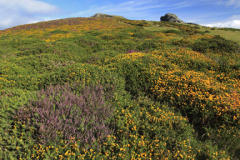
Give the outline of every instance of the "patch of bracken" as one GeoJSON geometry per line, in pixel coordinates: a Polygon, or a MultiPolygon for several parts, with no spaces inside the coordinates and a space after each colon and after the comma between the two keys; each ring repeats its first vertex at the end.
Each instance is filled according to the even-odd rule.
{"type": "MultiPolygon", "coordinates": [[[[90,144],[95,140],[99,139],[99,143],[104,143],[104,138],[107,138],[107,135],[111,135],[114,130],[110,130],[109,126],[106,125],[111,121],[107,119],[111,117],[114,111],[114,108],[111,108],[111,104],[107,105],[107,101],[105,101],[104,95],[111,95],[113,94],[111,92],[114,88],[114,86],[109,89],[109,83],[105,89],[99,85],[90,87],[86,86],[81,89],[78,95],[72,92],[67,83],[65,86],[59,86],[59,84],[54,87],[52,85],[44,91],[43,88],[38,95],[39,98],[35,101],[31,100],[28,108],[23,106],[16,112],[14,117],[19,119],[20,122],[28,122],[28,127],[33,126],[37,130],[34,130],[34,142],[36,138],[36,143],[45,145],[48,144],[58,143],[58,137],[57,133],[62,131],[62,139],[66,140],[68,145],[71,141],[71,138],[74,138],[73,142],[77,142],[75,141],[79,139],[84,146],[84,142],[90,144]]],[[[106,100],[110,98],[106,96],[106,100]]],[[[72,87],[72,91],[74,90],[72,87]]],[[[88,149],[89,147],[84,149],[88,149]]]]}

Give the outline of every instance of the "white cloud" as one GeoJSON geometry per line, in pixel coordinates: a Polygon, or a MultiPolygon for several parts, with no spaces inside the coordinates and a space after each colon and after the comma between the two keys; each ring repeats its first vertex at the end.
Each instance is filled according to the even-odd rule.
{"type": "Polygon", "coordinates": [[[41,1],[31,0],[1,0],[0,3],[1,8],[4,10],[20,11],[25,12],[31,14],[37,13],[46,14],[51,13],[59,10],[58,9],[56,6],[52,5],[49,4],[41,1]]]}
{"type": "MultiPolygon", "coordinates": [[[[172,6],[177,6],[172,8],[171,7],[169,8],[174,9],[175,9],[183,8],[188,7],[193,5],[189,2],[179,2],[181,3],[172,4],[172,6]]],[[[167,9],[169,9],[168,7],[167,9]]]]}
{"type": "Polygon", "coordinates": [[[43,18],[39,18],[40,16],[38,15],[48,15],[60,11],[57,7],[41,1],[33,0],[0,0],[0,17],[1,21],[0,25],[0,29],[3,29],[18,25],[37,22],[40,21],[44,21],[44,19],[43,18]]]}
{"type": "Polygon", "coordinates": [[[240,0],[219,0],[221,1],[217,0],[218,1],[214,4],[223,5],[228,5],[226,6],[234,5],[235,9],[236,8],[240,7],[240,0]]]}
{"type": "Polygon", "coordinates": [[[230,28],[235,28],[240,29],[240,20],[233,20],[231,21],[225,22],[213,23],[209,24],[205,24],[204,26],[215,27],[230,28]]]}
{"type": "Polygon", "coordinates": [[[235,8],[240,7],[240,0],[229,0],[227,4],[228,5],[235,5],[235,8]]]}
{"type": "Polygon", "coordinates": [[[234,15],[229,18],[229,19],[236,20],[234,19],[239,19],[240,21],[240,15],[234,15]]]}
{"type": "Polygon", "coordinates": [[[216,22],[205,24],[204,25],[204,26],[215,27],[231,28],[233,28],[240,29],[240,15],[234,15],[221,22],[216,22]]]}

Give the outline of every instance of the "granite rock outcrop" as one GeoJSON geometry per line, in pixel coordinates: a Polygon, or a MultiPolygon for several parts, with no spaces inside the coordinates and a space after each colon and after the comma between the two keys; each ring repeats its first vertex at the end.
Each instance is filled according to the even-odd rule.
{"type": "Polygon", "coordinates": [[[183,21],[179,19],[177,15],[172,13],[169,13],[165,14],[166,15],[160,17],[160,20],[163,21],[173,22],[180,23],[184,23],[185,24],[185,22],[183,22],[183,21]]]}

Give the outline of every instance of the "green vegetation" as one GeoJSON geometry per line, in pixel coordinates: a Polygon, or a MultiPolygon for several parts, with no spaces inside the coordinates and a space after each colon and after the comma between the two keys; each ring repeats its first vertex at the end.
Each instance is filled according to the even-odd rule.
{"type": "MultiPolygon", "coordinates": [[[[240,117],[239,113],[240,99],[240,47],[238,43],[219,35],[211,35],[210,33],[220,30],[203,29],[203,27],[165,22],[154,22],[131,20],[116,17],[114,18],[71,18],[19,26],[0,31],[0,102],[0,159],[160,159],[240,159],[240,117]]],[[[234,31],[224,31],[220,32],[236,32],[234,31]]]]}
{"type": "Polygon", "coordinates": [[[232,31],[240,31],[240,29],[230,28],[219,28],[219,30],[232,31]]]}

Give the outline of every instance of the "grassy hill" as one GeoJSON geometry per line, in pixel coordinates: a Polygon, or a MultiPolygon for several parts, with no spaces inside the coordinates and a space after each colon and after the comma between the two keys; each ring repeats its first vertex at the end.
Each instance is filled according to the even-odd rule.
{"type": "Polygon", "coordinates": [[[70,18],[32,24],[22,25],[0,31],[0,155],[0,159],[151,159],[240,159],[240,119],[239,110],[240,102],[239,98],[240,90],[240,34],[239,29],[219,28],[210,28],[197,25],[181,24],[166,22],[130,20],[119,17],[108,18],[104,17],[70,18]]]}

